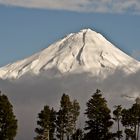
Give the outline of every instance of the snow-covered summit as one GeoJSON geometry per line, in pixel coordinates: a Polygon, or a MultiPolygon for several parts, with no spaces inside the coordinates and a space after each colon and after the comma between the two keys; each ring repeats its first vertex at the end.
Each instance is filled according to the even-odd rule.
{"type": "Polygon", "coordinates": [[[122,69],[123,70],[128,73],[134,72],[138,70],[140,67],[140,63],[123,52],[117,48],[102,36],[101,34],[94,31],[90,29],[84,29],[77,33],[72,33],[68,35],[64,38],[51,45],[45,49],[40,52],[37,53],[28,58],[24,59],[0,68],[0,78],[5,79],[10,78],[14,78],[14,79],[18,78],[27,73],[29,73],[37,75],[41,73],[42,71],[46,71],[54,68],[59,70],[61,74],[74,73],[87,72],[91,72],[94,76],[100,76],[98,75],[106,76],[113,72],[118,68],[122,69]]]}

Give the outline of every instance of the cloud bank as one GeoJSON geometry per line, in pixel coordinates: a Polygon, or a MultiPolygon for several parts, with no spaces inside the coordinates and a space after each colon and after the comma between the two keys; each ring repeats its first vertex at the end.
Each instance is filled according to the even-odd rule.
{"type": "Polygon", "coordinates": [[[104,13],[122,13],[139,14],[140,12],[140,1],[138,0],[0,0],[0,4],[4,5],[17,6],[29,8],[49,9],[58,10],[64,10],[82,12],[87,12],[104,13]]]}
{"type": "MultiPolygon", "coordinates": [[[[76,74],[59,77],[52,77],[54,78],[47,77],[47,73],[44,73],[36,77],[31,77],[33,76],[28,75],[16,81],[12,81],[0,80],[0,88],[2,92],[7,94],[14,107],[14,110],[18,120],[18,127],[19,127],[17,136],[15,140],[25,140],[29,139],[32,140],[35,135],[34,130],[36,126],[37,114],[42,110],[44,105],[48,105],[53,106],[56,110],[59,106],[59,102],[61,97],[63,93],[69,94],[72,99],[77,99],[80,104],[81,108],[81,116],[85,116],[83,114],[85,110],[86,103],[91,96],[96,90],[98,88],[101,90],[103,95],[106,99],[110,108],[114,108],[112,106],[121,104],[126,107],[131,106],[134,102],[135,98],[140,96],[140,85],[139,87],[140,79],[140,71],[136,73],[130,75],[126,75],[122,70],[116,70],[116,72],[103,80],[99,79],[99,77],[91,77],[90,73],[76,74]]],[[[81,117],[78,125],[84,124],[83,118],[81,117]]]]}

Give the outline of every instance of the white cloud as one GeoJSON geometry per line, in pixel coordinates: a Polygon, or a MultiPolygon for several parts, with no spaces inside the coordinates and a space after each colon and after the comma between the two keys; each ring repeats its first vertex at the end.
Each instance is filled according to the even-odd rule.
{"type": "Polygon", "coordinates": [[[30,8],[37,8],[61,10],[65,10],[83,12],[90,12],[107,13],[123,13],[128,12],[133,14],[134,13],[140,14],[140,1],[138,0],[0,0],[0,4],[6,5],[17,6],[25,7],[30,8]]]}

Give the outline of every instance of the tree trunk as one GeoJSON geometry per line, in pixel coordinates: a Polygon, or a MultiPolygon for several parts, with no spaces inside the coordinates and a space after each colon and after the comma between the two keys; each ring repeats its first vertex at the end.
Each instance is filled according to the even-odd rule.
{"type": "Polygon", "coordinates": [[[137,135],[137,140],[139,139],[139,126],[140,128],[139,123],[138,124],[137,135]]]}
{"type": "Polygon", "coordinates": [[[64,139],[64,134],[62,132],[62,140],[64,139]]]}
{"type": "Polygon", "coordinates": [[[48,140],[50,140],[49,131],[48,129],[48,140]]]}
{"type": "Polygon", "coordinates": [[[118,118],[118,140],[120,140],[120,132],[119,134],[120,131],[119,120],[118,118]]]}
{"type": "Polygon", "coordinates": [[[62,131],[60,134],[60,140],[63,140],[64,138],[64,133],[62,131]]]}
{"type": "Polygon", "coordinates": [[[136,127],[137,128],[135,123],[134,133],[135,131],[135,140],[137,140],[137,136],[136,135],[137,131],[136,127]]]}
{"type": "Polygon", "coordinates": [[[69,140],[69,135],[67,135],[67,140],[69,140]]]}

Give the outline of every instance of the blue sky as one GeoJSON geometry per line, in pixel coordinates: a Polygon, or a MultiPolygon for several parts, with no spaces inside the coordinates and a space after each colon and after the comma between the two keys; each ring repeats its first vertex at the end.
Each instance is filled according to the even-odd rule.
{"type": "Polygon", "coordinates": [[[11,0],[3,1],[5,0],[0,0],[0,62],[0,66],[2,66],[20,59],[22,59],[35,53],[46,47],[50,44],[54,42],[68,34],[72,32],[77,32],[84,28],[90,28],[104,35],[107,39],[113,43],[118,47],[127,53],[135,57],[140,60],[140,4],[139,0],[134,0],[133,3],[129,0],[122,2],[120,0],[116,3],[111,0],[98,0],[91,1],[79,0],[70,2],[66,0],[54,0],[53,2],[50,0],[40,0],[40,4],[37,0],[17,0],[9,1],[11,0]]]}

